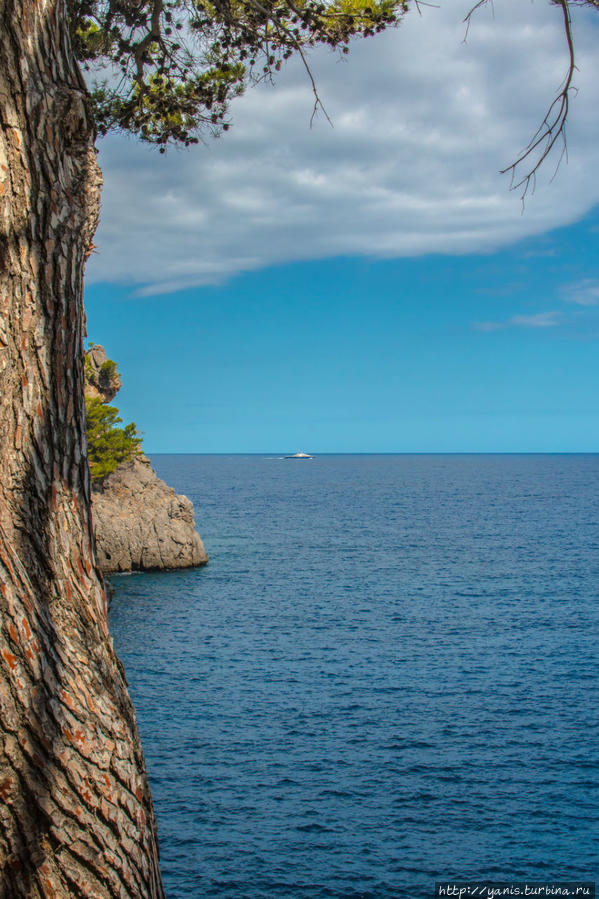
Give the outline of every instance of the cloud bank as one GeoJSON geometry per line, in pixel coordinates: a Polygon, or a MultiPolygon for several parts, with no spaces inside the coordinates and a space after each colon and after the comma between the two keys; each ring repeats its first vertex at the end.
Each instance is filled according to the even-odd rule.
{"type": "MultiPolygon", "coordinates": [[[[413,9],[399,29],[355,44],[348,59],[324,51],[312,55],[312,67],[333,128],[320,116],[311,129],[312,92],[300,65],[290,64],[276,87],[253,88],[232,105],[233,129],[221,139],[187,151],[170,151],[165,158],[129,139],[113,137],[102,141],[100,159],[105,178],[102,220],[96,240],[99,250],[89,264],[87,281],[131,284],[140,293],[167,292],[195,285],[217,283],[243,271],[286,262],[356,254],[383,258],[426,254],[484,252],[576,220],[599,200],[599,179],[593,177],[599,140],[599,83],[592,77],[599,16],[579,12],[576,32],[579,94],[573,101],[568,133],[569,159],[549,185],[553,167],[547,165],[523,215],[517,194],[508,191],[509,181],[498,174],[527,143],[563,79],[567,63],[559,10],[545,2],[525,4],[518,0],[498,0],[494,17],[490,8],[478,12],[465,44],[462,19],[469,6],[454,1],[442,9],[425,8],[422,18],[413,9]]],[[[592,302],[596,293],[584,284],[573,302],[592,302]]]]}

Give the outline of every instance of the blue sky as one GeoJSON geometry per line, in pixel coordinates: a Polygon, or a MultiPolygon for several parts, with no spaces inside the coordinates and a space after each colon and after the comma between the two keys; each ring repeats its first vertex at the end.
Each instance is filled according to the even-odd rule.
{"type": "Polygon", "coordinates": [[[373,261],[349,258],[290,264],[235,277],[224,285],[199,287],[165,296],[131,297],[129,289],[96,285],[87,292],[89,337],[105,344],[123,372],[124,385],[117,402],[126,420],[134,419],[144,434],[148,452],[257,452],[306,450],[316,452],[438,452],[597,451],[599,447],[599,367],[597,359],[599,332],[599,210],[581,222],[494,254],[373,261]]]}
{"type": "Polygon", "coordinates": [[[564,64],[558,20],[545,20],[546,4],[528,5],[514,31],[515,0],[504,0],[505,17],[484,20],[463,46],[460,15],[448,8],[424,22],[416,17],[378,45],[366,40],[346,69],[323,57],[318,73],[336,128],[321,122],[311,132],[298,110],[311,110],[302,75],[292,68],[277,91],[257,91],[240,100],[231,137],[185,154],[169,154],[167,161],[122,138],[103,142],[100,155],[106,181],[103,217],[86,292],[89,339],[104,344],[121,369],[125,384],[115,404],[144,432],[147,452],[570,452],[599,450],[597,342],[599,338],[599,188],[596,177],[598,91],[591,59],[597,36],[594,18],[579,19],[579,100],[570,122],[570,156],[551,184],[549,171],[524,210],[497,171],[528,138],[560,78],[564,64]],[[427,42],[428,68],[422,68],[418,40],[427,42]],[[408,77],[409,98],[395,96],[408,77]]]}

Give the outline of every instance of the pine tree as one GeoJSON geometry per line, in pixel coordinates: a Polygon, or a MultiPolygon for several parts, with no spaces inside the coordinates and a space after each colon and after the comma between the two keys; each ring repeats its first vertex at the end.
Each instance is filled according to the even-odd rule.
{"type": "Polygon", "coordinates": [[[117,408],[107,404],[97,397],[86,397],[86,422],[88,457],[92,482],[101,481],[121,464],[140,452],[142,438],[137,432],[135,423],[129,423],[123,428],[118,426],[122,421],[117,408]]]}

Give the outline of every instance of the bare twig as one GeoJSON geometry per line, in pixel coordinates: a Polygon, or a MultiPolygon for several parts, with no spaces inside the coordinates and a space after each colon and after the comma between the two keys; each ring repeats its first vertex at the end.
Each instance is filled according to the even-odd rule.
{"type": "Polygon", "coordinates": [[[418,13],[421,17],[422,15],[421,7],[440,8],[439,4],[433,3],[425,2],[425,0],[415,0],[415,5],[418,13]]]}
{"type": "Polygon", "coordinates": [[[314,105],[310,121],[311,128],[319,107],[332,128],[334,126],[318,93],[316,83],[300,41],[293,33],[290,29],[283,25],[275,18],[271,14],[258,0],[250,0],[251,5],[264,14],[276,30],[283,33],[289,42],[294,46],[300,57],[305,70],[310,81],[314,98],[314,105]]]}
{"type": "Polygon", "coordinates": [[[511,189],[516,190],[523,187],[521,199],[523,203],[531,187],[533,194],[536,181],[536,174],[559,140],[563,141],[563,149],[558,162],[558,167],[565,155],[567,156],[566,123],[569,110],[570,91],[575,89],[572,83],[576,68],[571,20],[568,0],[557,0],[557,4],[562,8],[564,28],[569,55],[569,63],[567,73],[562,88],[552,102],[541,124],[525,149],[512,164],[502,170],[501,174],[511,173],[511,189]],[[518,180],[516,173],[518,166],[528,160],[533,162],[535,151],[539,151],[538,157],[526,175],[518,180]]]}
{"type": "MultiPolygon", "coordinates": [[[[569,57],[569,62],[566,76],[562,86],[550,105],[539,127],[525,148],[519,155],[516,160],[499,173],[511,175],[510,190],[522,189],[521,199],[523,206],[528,192],[534,193],[537,173],[559,140],[564,144],[552,180],[555,176],[563,158],[567,156],[566,125],[569,110],[570,92],[576,90],[572,82],[576,70],[571,18],[569,6],[573,0],[553,0],[562,9],[563,25],[569,57]],[[530,168],[524,176],[519,178],[516,170],[525,162],[529,162],[530,168]]],[[[493,0],[478,0],[465,18],[466,30],[464,41],[467,39],[472,17],[477,10],[493,0]]],[[[599,7],[599,0],[583,0],[588,4],[599,7]]]]}
{"type": "Polygon", "coordinates": [[[466,24],[466,29],[465,34],[463,39],[463,43],[466,43],[468,38],[471,22],[473,15],[483,6],[490,2],[492,8],[494,13],[494,8],[492,0],[479,0],[470,10],[464,19],[464,23],[466,24]]]}

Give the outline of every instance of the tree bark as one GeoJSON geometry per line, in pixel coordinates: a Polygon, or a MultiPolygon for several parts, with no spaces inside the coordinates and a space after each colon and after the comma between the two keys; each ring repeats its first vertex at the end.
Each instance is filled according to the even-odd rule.
{"type": "Polygon", "coordinates": [[[106,604],[101,576],[96,570],[89,508],[90,490],[85,446],[82,276],[98,217],[101,178],[93,146],[93,129],[85,87],[71,49],[65,0],[0,0],[0,619],[0,897],[91,897],[99,899],[163,896],[159,871],[155,820],[135,719],[123,673],[108,632],[106,604]]]}

